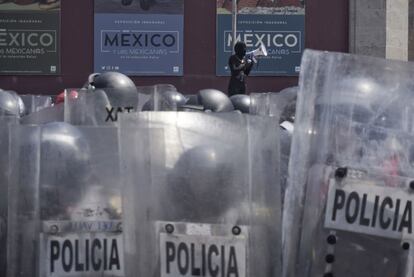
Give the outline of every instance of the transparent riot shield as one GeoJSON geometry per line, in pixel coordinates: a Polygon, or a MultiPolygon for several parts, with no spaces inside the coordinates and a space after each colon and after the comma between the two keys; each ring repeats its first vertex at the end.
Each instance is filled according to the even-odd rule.
{"type": "Polygon", "coordinates": [[[138,111],[149,110],[147,111],[154,110],[159,110],[160,104],[160,95],[161,95],[165,92],[171,91],[172,92],[177,92],[177,91],[176,87],[170,84],[155,84],[157,85],[147,86],[138,86],[137,88],[139,96],[138,111]],[[146,109],[143,107],[147,105],[146,109]]]}
{"type": "Polygon", "coordinates": [[[295,111],[298,87],[289,87],[277,93],[254,93],[250,94],[251,101],[250,110],[250,114],[265,116],[270,116],[276,121],[280,123],[279,129],[280,137],[280,173],[282,193],[282,202],[284,197],[287,185],[288,171],[288,166],[290,155],[291,146],[293,129],[294,129],[295,111]]]}
{"type": "Polygon", "coordinates": [[[0,276],[6,276],[7,256],[7,210],[8,197],[9,171],[10,173],[9,164],[9,129],[11,124],[17,124],[17,117],[11,116],[0,116],[0,181],[0,276]]]}
{"type": "Polygon", "coordinates": [[[64,105],[62,104],[58,104],[49,107],[45,107],[36,111],[34,111],[22,117],[20,121],[23,124],[44,124],[52,122],[62,122],[64,119],[64,105]]]}
{"type": "Polygon", "coordinates": [[[121,217],[122,213],[119,172],[118,146],[116,129],[105,127],[78,128],[66,123],[59,122],[36,126],[17,126],[12,133],[12,146],[11,151],[12,165],[9,208],[8,277],[83,276],[81,277],[124,276],[124,267],[121,217]]]}
{"type": "Polygon", "coordinates": [[[138,111],[177,111],[181,106],[185,105],[188,99],[184,95],[177,91],[176,87],[170,84],[159,84],[149,87],[138,87],[140,98],[140,103],[138,111]]]}
{"type": "Polygon", "coordinates": [[[184,95],[177,91],[169,90],[160,92],[154,91],[149,98],[145,103],[141,111],[177,111],[181,109],[186,103],[188,99],[184,95]]]}
{"type": "Polygon", "coordinates": [[[124,217],[126,272],[128,276],[280,276],[281,266],[281,206],[278,173],[278,131],[273,120],[262,117],[247,116],[236,113],[221,114],[181,112],[154,112],[124,115],[121,119],[121,156],[124,181],[124,217]]]}
{"type": "Polygon", "coordinates": [[[105,91],[100,89],[96,90],[78,89],[65,89],[64,112],[64,121],[74,125],[85,125],[94,126],[101,125],[106,122],[107,109],[110,109],[111,107],[110,103],[105,91]]]}
{"type": "Polygon", "coordinates": [[[284,252],[286,276],[353,276],[357,277],[374,276],[413,276],[413,226],[412,207],[414,183],[413,109],[414,67],[408,63],[345,54],[320,52],[307,50],[304,54],[301,67],[300,85],[291,158],[289,166],[289,182],[283,219],[285,228],[284,240],[285,246],[284,252]]]}
{"type": "MultiPolygon", "coordinates": [[[[114,125],[118,120],[119,114],[141,111],[145,105],[151,105],[151,110],[157,109],[166,105],[167,101],[165,101],[163,95],[168,92],[176,92],[176,88],[172,85],[160,84],[160,85],[136,87],[136,92],[126,91],[120,91],[114,88],[96,89],[65,89],[65,98],[64,121],[76,125],[87,125],[91,126],[110,125],[114,125]]],[[[176,110],[175,106],[170,104],[172,110],[176,110]]]]}
{"type": "Polygon", "coordinates": [[[280,91],[276,93],[254,93],[250,94],[251,98],[250,114],[259,115],[274,116],[278,116],[282,122],[287,120],[294,121],[295,113],[296,101],[297,95],[299,88],[295,86],[296,87],[289,87],[280,91]]]}
{"type": "Polygon", "coordinates": [[[138,103],[138,94],[135,94],[136,98],[132,99],[132,97],[123,97],[120,95],[116,98],[117,92],[115,89],[65,89],[64,114],[64,121],[76,125],[100,126],[101,125],[114,125],[112,124],[118,120],[118,113],[135,111],[138,103]],[[108,94],[113,96],[110,101],[108,94]]]}
{"type": "Polygon", "coordinates": [[[137,87],[139,99],[138,103],[138,107],[137,109],[138,111],[142,111],[145,104],[151,99],[151,95],[152,95],[155,89],[154,86],[141,86],[137,87]]]}
{"type": "Polygon", "coordinates": [[[52,98],[51,96],[33,95],[20,95],[25,107],[25,113],[26,115],[34,112],[37,112],[45,108],[53,106],[52,105],[52,98]]]}

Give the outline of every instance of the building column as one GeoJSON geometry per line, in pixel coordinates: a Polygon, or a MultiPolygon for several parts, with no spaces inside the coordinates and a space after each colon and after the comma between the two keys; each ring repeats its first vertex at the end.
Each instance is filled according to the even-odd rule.
{"type": "Polygon", "coordinates": [[[409,0],[408,7],[408,53],[408,60],[410,61],[414,61],[414,0],[409,0]]]}
{"type": "Polygon", "coordinates": [[[386,9],[386,53],[385,57],[389,59],[402,60],[407,61],[409,57],[408,51],[409,47],[409,2],[412,0],[387,0],[386,9]]]}
{"type": "MultiPolygon", "coordinates": [[[[386,57],[386,39],[387,9],[386,0],[350,0],[350,9],[349,44],[349,51],[356,54],[380,57],[386,57]]],[[[396,0],[388,0],[392,2],[396,0]]]]}
{"type": "Polygon", "coordinates": [[[350,0],[350,15],[349,38],[349,50],[351,53],[401,60],[414,60],[414,0],[350,0]]]}

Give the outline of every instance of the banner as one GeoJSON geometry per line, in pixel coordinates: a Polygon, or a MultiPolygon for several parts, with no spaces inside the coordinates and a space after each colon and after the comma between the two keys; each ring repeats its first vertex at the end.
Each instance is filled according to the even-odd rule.
{"type": "MultiPolygon", "coordinates": [[[[268,53],[268,57],[261,57],[258,62],[254,67],[250,75],[261,76],[295,76],[299,74],[301,58],[304,47],[305,13],[305,9],[304,0],[239,0],[238,5],[237,30],[236,39],[246,42],[248,52],[257,49],[262,43],[266,48],[268,53]]],[[[232,0],[217,0],[216,60],[216,72],[217,76],[230,76],[230,71],[228,65],[229,58],[232,54],[232,0]]]]}
{"type": "Polygon", "coordinates": [[[11,75],[27,74],[54,75],[60,73],[60,0],[39,1],[33,0],[0,0],[0,74],[11,75]]]}
{"type": "Polygon", "coordinates": [[[117,71],[128,75],[145,76],[161,76],[165,75],[178,76],[183,76],[183,52],[184,0],[95,0],[94,60],[94,72],[117,71]]]}

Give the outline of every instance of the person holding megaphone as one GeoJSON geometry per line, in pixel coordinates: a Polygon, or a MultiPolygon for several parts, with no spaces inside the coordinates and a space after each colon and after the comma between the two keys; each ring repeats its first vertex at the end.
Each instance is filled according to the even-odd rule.
{"type": "Polygon", "coordinates": [[[231,72],[231,76],[228,88],[228,93],[230,97],[237,94],[246,94],[246,90],[245,79],[249,75],[254,63],[257,63],[257,57],[263,56],[267,56],[267,51],[263,45],[259,48],[246,54],[246,45],[243,41],[238,41],[234,47],[234,52],[236,53],[230,56],[228,64],[231,72]]]}
{"type": "Polygon", "coordinates": [[[246,76],[248,76],[251,70],[254,62],[250,59],[246,59],[245,54],[246,56],[246,43],[240,41],[235,44],[234,49],[235,54],[230,56],[228,64],[231,72],[231,76],[228,88],[228,92],[229,96],[240,94],[246,94],[246,87],[245,82],[246,76]]]}

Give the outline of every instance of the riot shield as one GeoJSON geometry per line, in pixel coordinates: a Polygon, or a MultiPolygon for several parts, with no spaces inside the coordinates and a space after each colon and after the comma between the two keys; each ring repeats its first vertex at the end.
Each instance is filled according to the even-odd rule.
{"type": "Polygon", "coordinates": [[[278,174],[278,130],[273,119],[230,113],[219,114],[182,112],[151,112],[125,115],[121,119],[121,157],[124,182],[124,217],[126,272],[128,276],[279,276],[281,268],[281,206],[278,174]]]}
{"type": "Polygon", "coordinates": [[[94,127],[75,127],[66,123],[57,122],[38,126],[18,126],[12,130],[12,146],[11,151],[12,165],[9,208],[8,277],[83,276],[81,277],[124,276],[123,250],[121,217],[122,213],[119,172],[117,130],[109,127],[102,128],[94,127]]]}
{"type": "Polygon", "coordinates": [[[188,99],[184,95],[177,91],[169,90],[164,91],[160,92],[156,90],[151,95],[142,108],[142,111],[176,111],[185,105],[188,99]]]}
{"type": "Polygon", "coordinates": [[[170,84],[156,84],[158,85],[148,86],[138,86],[137,88],[139,96],[138,111],[143,111],[145,105],[149,105],[151,106],[147,108],[148,112],[150,110],[160,110],[160,95],[161,95],[165,92],[171,91],[172,92],[177,92],[177,91],[176,87],[170,84]]]}
{"type": "Polygon", "coordinates": [[[252,93],[250,96],[250,114],[265,116],[270,116],[276,121],[280,123],[279,134],[280,132],[280,173],[282,193],[282,201],[284,201],[284,197],[287,185],[288,171],[288,167],[290,155],[292,137],[295,115],[295,110],[298,87],[289,87],[277,93],[252,93]]]}
{"type": "Polygon", "coordinates": [[[9,129],[11,124],[17,124],[17,117],[11,116],[0,116],[0,181],[0,276],[6,276],[7,256],[7,211],[8,195],[9,173],[9,129]]]}
{"type": "MultiPolygon", "coordinates": [[[[113,107],[107,95],[107,91],[100,89],[65,89],[64,112],[64,121],[74,125],[84,125],[93,126],[108,125],[117,120],[117,112],[118,108],[122,109],[122,107],[113,107]]],[[[114,95],[113,89],[106,89],[112,91],[114,95]]]]}
{"type": "Polygon", "coordinates": [[[53,106],[52,105],[52,98],[51,96],[33,95],[20,95],[25,107],[25,113],[26,115],[34,112],[37,112],[45,108],[53,106]]]}
{"type": "MultiPolygon", "coordinates": [[[[162,95],[167,92],[176,92],[176,88],[171,85],[160,84],[160,85],[136,87],[136,93],[129,93],[125,95],[120,91],[115,88],[93,89],[65,89],[65,98],[64,121],[76,125],[100,126],[101,125],[114,125],[118,120],[119,114],[141,111],[147,103],[157,108],[162,106],[165,101],[162,95]]],[[[171,109],[174,110],[173,106],[171,109]]]]}
{"type": "Polygon", "coordinates": [[[44,124],[52,122],[62,122],[64,119],[64,106],[63,103],[52,106],[43,108],[28,114],[28,115],[23,116],[20,120],[21,124],[44,124]]]}
{"type": "Polygon", "coordinates": [[[275,116],[279,117],[282,122],[287,120],[294,121],[297,94],[299,89],[297,86],[284,89],[277,93],[250,93],[251,99],[250,114],[258,115],[275,116]]]}
{"type": "Polygon", "coordinates": [[[286,196],[284,215],[284,252],[286,276],[359,276],[412,276],[414,252],[412,229],[412,194],[414,187],[413,106],[412,93],[414,86],[413,76],[414,66],[408,63],[336,53],[327,53],[307,50],[304,54],[301,67],[300,87],[289,171],[289,184],[286,196]]]}

